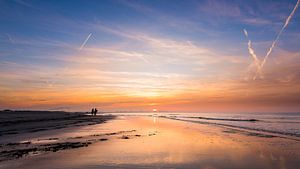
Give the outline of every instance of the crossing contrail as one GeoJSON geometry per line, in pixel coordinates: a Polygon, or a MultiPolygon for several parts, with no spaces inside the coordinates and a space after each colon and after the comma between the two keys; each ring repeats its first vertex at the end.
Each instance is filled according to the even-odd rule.
{"type": "Polygon", "coordinates": [[[248,36],[248,33],[246,29],[243,30],[245,35],[248,39],[248,51],[249,53],[252,57],[254,61],[256,66],[259,66],[259,60],[256,54],[255,53],[254,49],[252,47],[252,43],[248,36]]]}
{"type": "Polygon", "coordinates": [[[266,61],[271,53],[277,42],[280,36],[284,30],[288,25],[290,21],[297,9],[299,5],[300,1],[300,0],[298,0],[295,6],[290,14],[287,18],[284,25],[283,26],[280,31],[277,35],[271,46],[268,51],[263,60],[261,64],[261,69],[262,69],[266,61]]]}
{"type": "Polygon", "coordinates": [[[288,25],[291,19],[295,13],[300,4],[300,0],[297,0],[297,2],[289,16],[287,17],[283,26],[272,43],[268,51],[261,62],[260,64],[260,61],[256,55],[252,47],[252,45],[251,41],[248,37],[248,33],[244,28],[244,33],[248,40],[248,51],[249,53],[252,57],[256,66],[256,73],[254,77],[253,78],[254,81],[258,75],[261,77],[262,77],[262,70],[269,56],[272,52],[272,51],[280,37],[283,32],[288,25]]]}
{"type": "MultiPolygon", "coordinates": [[[[258,71],[257,73],[259,73],[261,77],[260,61],[255,53],[254,49],[252,47],[252,43],[250,39],[249,40],[249,36],[248,33],[246,29],[243,29],[245,35],[248,40],[248,51],[251,56],[252,56],[254,62],[254,66],[255,64],[256,68],[258,71]]],[[[257,76],[256,74],[253,78],[253,80],[255,80],[257,76]]]]}
{"type": "Polygon", "coordinates": [[[86,44],[90,37],[91,37],[92,33],[90,33],[80,47],[79,50],[82,50],[83,48],[86,44]]]}

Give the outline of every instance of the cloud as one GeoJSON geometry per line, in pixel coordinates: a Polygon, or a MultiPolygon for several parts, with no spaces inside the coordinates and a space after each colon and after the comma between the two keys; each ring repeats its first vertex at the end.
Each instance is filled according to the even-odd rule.
{"type": "MultiPolygon", "coordinates": [[[[21,59],[16,64],[0,61],[0,100],[0,107],[10,106],[34,108],[58,108],[69,107],[73,110],[83,110],[92,106],[101,105],[104,109],[111,110],[118,108],[127,109],[144,109],[154,104],[163,108],[173,108],[177,103],[178,107],[197,110],[208,110],[210,106],[221,110],[227,106],[233,107],[238,106],[245,108],[260,104],[263,99],[265,104],[271,105],[272,101],[277,103],[281,101],[285,104],[295,106],[298,99],[300,79],[298,62],[299,54],[286,52],[278,53],[267,61],[272,65],[267,64],[264,68],[265,78],[254,81],[244,81],[241,76],[250,59],[255,63],[260,61],[253,48],[253,43],[248,39],[248,52],[252,53],[251,57],[243,57],[238,51],[234,54],[223,54],[233,49],[218,46],[208,47],[211,42],[204,38],[185,36],[173,36],[169,34],[161,34],[142,29],[135,25],[131,27],[108,21],[89,23],[79,22],[60,22],[68,20],[52,17],[50,22],[55,22],[47,30],[61,31],[61,23],[67,23],[65,28],[71,30],[64,39],[78,37],[73,41],[65,42],[56,40],[36,38],[21,39],[13,36],[14,43],[12,47],[19,48],[14,45],[24,45],[25,52],[15,54],[12,58],[17,57],[21,59]],[[93,32],[87,36],[79,47],[78,33],[93,32]],[[93,35],[93,43],[86,45],[93,35]],[[38,49],[38,53],[30,54],[38,49]],[[77,48],[82,49],[79,53],[77,48]],[[56,63],[51,65],[52,60],[56,63]]],[[[199,25],[189,18],[179,18],[166,15],[162,12],[158,12],[138,6],[130,8],[139,8],[148,16],[159,17],[157,22],[150,24],[161,28],[160,22],[163,26],[182,27],[187,23],[184,29],[189,33],[199,25]]],[[[248,20],[249,23],[258,24],[265,24],[260,20],[248,20]]],[[[232,14],[227,14],[238,19],[242,19],[245,17],[232,14]]],[[[247,31],[243,30],[245,36],[252,36],[247,31]]],[[[221,13],[231,12],[224,9],[221,13]]]]}
{"type": "Polygon", "coordinates": [[[172,28],[176,30],[185,31],[191,31],[203,33],[203,34],[215,37],[218,33],[218,31],[213,30],[202,27],[205,26],[205,25],[198,21],[197,18],[188,17],[184,16],[175,16],[168,13],[163,10],[159,10],[152,7],[144,4],[139,1],[134,1],[122,0],[124,1],[119,1],[121,4],[131,8],[136,11],[153,19],[155,19],[154,20],[151,25],[152,28],[156,28],[160,29],[163,27],[168,27],[172,28]]]}
{"type": "MultiPolygon", "coordinates": [[[[240,65],[239,69],[231,70],[227,67],[220,66],[225,60],[220,61],[215,58],[204,64],[204,70],[199,70],[197,74],[190,74],[179,71],[179,73],[172,73],[164,70],[156,72],[152,70],[146,71],[147,67],[143,65],[143,72],[133,68],[132,65],[127,65],[122,60],[118,66],[126,65],[126,69],[122,71],[112,65],[117,60],[109,60],[104,64],[91,65],[92,62],[86,62],[83,60],[78,60],[79,65],[67,64],[68,69],[63,67],[59,68],[28,66],[11,63],[3,63],[0,68],[10,67],[14,72],[1,70],[0,76],[2,80],[0,90],[1,102],[0,107],[6,107],[9,105],[22,108],[32,108],[71,107],[70,111],[75,110],[84,110],[92,105],[98,105],[107,110],[124,109],[147,109],[150,103],[155,103],[157,107],[172,109],[172,105],[177,105],[177,109],[201,110],[205,110],[209,111],[213,107],[221,111],[232,110],[232,107],[238,107],[234,110],[250,110],[251,107],[255,107],[256,111],[264,109],[271,110],[265,106],[270,106],[276,102],[277,108],[285,105],[289,105],[290,109],[294,108],[299,100],[300,88],[299,62],[300,54],[282,50],[278,50],[277,55],[269,60],[270,64],[266,65],[265,70],[266,78],[255,81],[244,81],[238,77],[225,76],[225,73],[237,72],[243,69],[248,63],[233,62],[240,65]],[[52,87],[46,82],[53,82],[52,87]],[[206,71],[216,71],[211,74],[206,71]],[[107,65],[107,69],[100,68],[107,65]],[[207,77],[202,74],[208,73],[207,77]],[[258,109],[260,105],[263,109],[258,109]],[[42,102],[39,100],[48,100],[42,102]]],[[[172,46],[177,46],[179,51],[185,48],[192,48],[188,43],[179,42],[150,37],[162,42],[153,49],[159,49],[159,46],[168,48],[172,46]]],[[[103,56],[102,49],[93,49],[89,46],[82,54],[86,52],[93,52],[103,56]]],[[[116,51],[116,56],[134,58],[126,53],[116,51]]],[[[87,53],[83,56],[76,56],[70,60],[75,60],[81,58],[87,58],[92,53],[87,53]]],[[[116,57],[111,55],[114,51],[110,49],[105,58],[116,57]]],[[[194,47],[197,52],[198,45],[193,44],[194,47]]],[[[198,62],[202,61],[200,56],[198,62]]],[[[190,51],[185,53],[195,53],[190,51]]],[[[159,61],[164,62],[162,58],[159,61]]],[[[128,61],[130,64],[134,61],[128,61]]],[[[180,64],[178,68],[183,67],[180,64]]]]}
{"type": "Polygon", "coordinates": [[[27,7],[34,8],[32,4],[29,3],[24,1],[25,0],[13,0],[14,2],[20,5],[26,6],[27,7]]]}
{"type": "Polygon", "coordinates": [[[244,18],[246,19],[241,19],[241,21],[247,24],[254,25],[272,25],[270,24],[274,23],[269,20],[261,18],[244,18]]]}
{"type": "Polygon", "coordinates": [[[200,10],[215,15],[226,16],[233,17],[237,17],[241,16],[241,10],[239,6],[235,4],[230,4],[226,1],[208,0],[204,3],[200,5],[200,10]]]}

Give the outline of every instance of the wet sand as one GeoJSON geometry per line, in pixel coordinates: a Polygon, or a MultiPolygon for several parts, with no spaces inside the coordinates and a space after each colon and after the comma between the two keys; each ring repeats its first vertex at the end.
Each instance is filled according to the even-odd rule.
{"type": "Polygon", "coordinates": [[[17,140],[26,144],[8,145],[3,145],[1,149],[24,149],[37,148],[20,158],[5,158],[0,164],[0,168],[28,169],[39,168],[47,169],[54,168],[62,169],[63,168],[85,169],[100,168],[204,168],[209,169],[226,168],[230,169],[239,168],[252,168],[250,169],[261,168],[295,169],[300,167],[300,141],[272,136],[268,137],[264,135],[231,129],[224,127],[193,123],[163,118],[153,117],[127,117],[122,116],[102,124],[72,127],[67,129],[63,129],[58,133],[52,130],[44,131],[32,138],[27,137],[17,140]]]}

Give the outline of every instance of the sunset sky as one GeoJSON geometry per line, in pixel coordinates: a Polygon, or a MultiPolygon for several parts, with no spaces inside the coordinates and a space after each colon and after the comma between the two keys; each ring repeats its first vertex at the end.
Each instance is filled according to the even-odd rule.
{"type": "Polygon", "coordinates": [[[135,110],[151,111],[155,108],[159,111],[229,112],[300,112],[300,13],[299,8],[291,18],[262,69],[261,75],[254,79],[257,72],[253,60],[248,51],[248,40],[243,30],[247,30],[248,35],[258,59],[262,60],[296,4],[298,0],[250,0],[220,0],[178,1],[170,0],[158,1],[154,0],[144,1],[122,0],[104,1],[84,1],[0,0],[0,109],[18,109],[87,111],[94,107],[98,107],[100,111],[135,110]]]}

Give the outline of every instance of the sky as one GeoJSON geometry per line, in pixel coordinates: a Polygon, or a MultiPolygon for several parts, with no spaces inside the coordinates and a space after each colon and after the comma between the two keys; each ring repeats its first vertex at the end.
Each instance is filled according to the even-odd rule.
{"type": "Polygon", "coordinates": [[[159,111],[220,112],[300,112],[300,11],[295,10],[292,16],[297,0],[198,0],[177,1],[173,0],[156,1],[130,0],[73,1],[55,0],[48,1],[36,0],[0,0],[0,109],[64,110],[69,111],[88,111],[95,106],[101,111],[151,111],[155,108],[159,111]],[[274,47],[262,67],[262,62],[274,41],[274,47]],[[250,53],[250,49],[254,52],[257,60],[250,53]],[[275,40],[282,29],[280,36],[275,40]],[[290,15],[290,20],[286,22],[290,15]]]}

